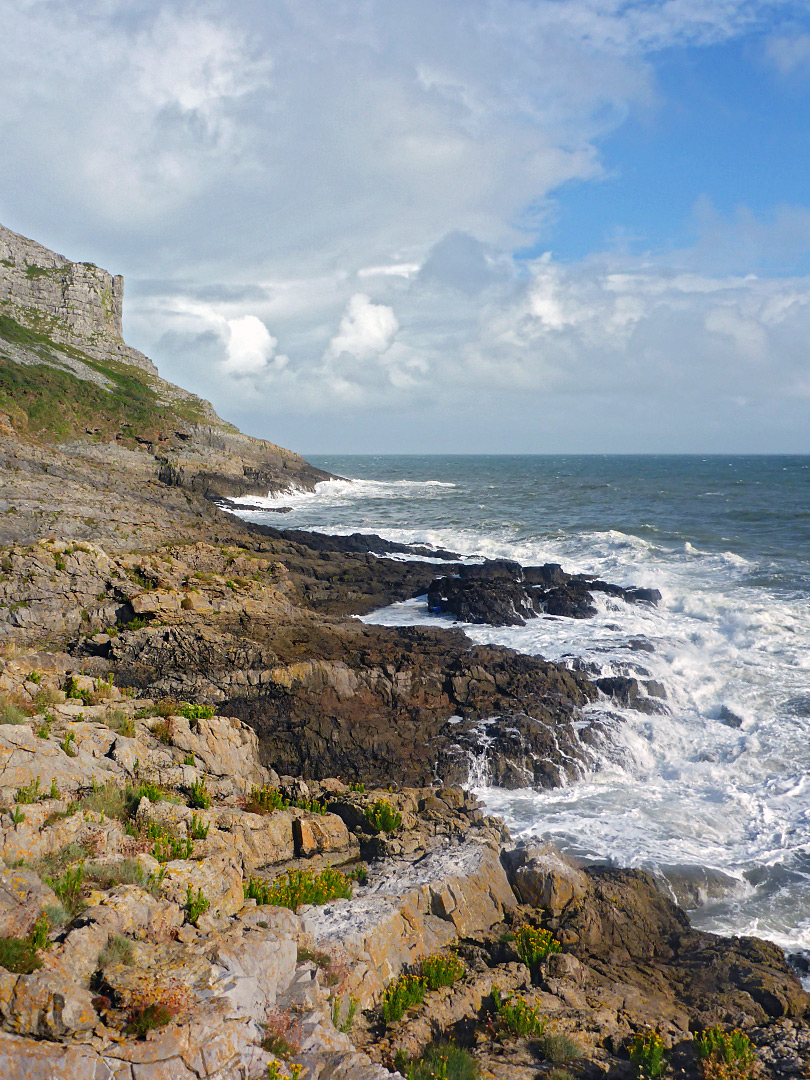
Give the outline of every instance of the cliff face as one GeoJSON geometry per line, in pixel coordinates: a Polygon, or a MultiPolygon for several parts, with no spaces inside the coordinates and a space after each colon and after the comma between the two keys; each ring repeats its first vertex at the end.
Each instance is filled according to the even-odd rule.
{"type": "Polygon", "coordinates": [[[113,275],[91,263],[75,263],[35,242],[0,225],[0,310],[27,328],[45,333],[56,342],[75,346],[98,359],[115,359],[157,375],[157,369],[149,358],[124,343],[122,337],[123,277],[113,275]]]}

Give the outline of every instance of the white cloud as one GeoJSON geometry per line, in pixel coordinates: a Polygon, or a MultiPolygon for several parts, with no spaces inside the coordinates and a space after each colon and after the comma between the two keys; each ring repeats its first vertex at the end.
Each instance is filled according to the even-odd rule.
{"type": "Polygon", "coordinates": [[[337,333],[330,342],[327,351],[327,356],[336,357],[346,353],[360,360],[370,359],[384,353],[390,347],[399,328],[399,324],[391,307],[385,305],[372,303],[368,295],[356,292],[350,299],[337,333]]]}
{"type": "Polygon", "coordinates": [[[226,344],[226,357],[223,363],[223,368],[227,374],[238,376],[265,374],[272,363],[274,370],[280,370],[288,363],[288,357],[274,354],[278,341],[271,335],[262,321],[254,315],[248,315],[226,321],[228,334],[226,344]]]}

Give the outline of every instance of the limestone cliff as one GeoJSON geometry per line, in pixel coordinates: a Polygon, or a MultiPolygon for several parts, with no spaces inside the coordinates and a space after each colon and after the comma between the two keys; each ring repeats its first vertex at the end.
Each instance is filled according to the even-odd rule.
{"type": "Polygon", "coordinates": [[[55,342],[75,346],[97,359],[116,359],[157,375],[157,369],[149,358],[124,343],[122,335],[123,277],[113,275],[89,262],[75,263],[35,242],[0,225],[0,309],[30,330],[46,332],[55,342]]]}

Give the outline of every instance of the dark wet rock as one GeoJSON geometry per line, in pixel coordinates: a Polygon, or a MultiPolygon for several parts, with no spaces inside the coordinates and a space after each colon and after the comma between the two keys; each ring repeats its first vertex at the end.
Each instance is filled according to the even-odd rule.
{"type": "Polygon", "coordinates": [[[662,711],[661,699],[666,698],[666,691],[662,684],[654,680],[642,682],[633,677],[627,676],[612,676],[595,679],[595,685],[615,704],[638,711],[648,713],[653,713],[662,711]]]}
{"type": "Polygon", "coordinates": [[[732,894],[739,893],[744,886],[739,880],[718,870],[709,867],[680,865],[669,867],[660,867],[659,871],[664,880],[664,891],[670,893],[673,899],[685,910],[694,910],[713,900],[732,894]]]}
{"type": "Polygon", "coordinates": [[[743,723],[743,718],[741,717],[728,707],[724,705],[719,708],[717,717],[721,722],[729,727],[737,729],[741,728],[743,723]]]}
{"type": "Polygon", "coordinates": [[[657,590],[621,587],[584,575],[567,575],[558,564],[522,568],[519,564],[508,560],[492,560],[479,565],[462,565],[456,575],[437,578],[432,582],[428,591],[428,606],[432,612],[448,612],[461,621],[494,625],[523,625],[526,619],[544,615],[572,618],[589,618],[596,614],[592,593],[599,592],[633,603],[643,601],[655,604],[662,596],[657,590]]]}

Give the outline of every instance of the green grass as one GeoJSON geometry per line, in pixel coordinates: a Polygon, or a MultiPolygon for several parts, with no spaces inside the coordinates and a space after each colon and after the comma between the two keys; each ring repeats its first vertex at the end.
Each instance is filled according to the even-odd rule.
{"type": "Polygon", "coordinates": [[[22,974],[29,974],[41,966],[41,961],[30,938],[0,937],[0,966],[13,973],[22,974]]]}
{"type": "Polygon", "coordinates": [[[429,990],[435,990],[441,987],[449,987],[464,976],[466,969],[462,961],[456,956],[437,955],[432,957],[425,958],[420,964],[420,973],[426,979],[429,990]]]}

